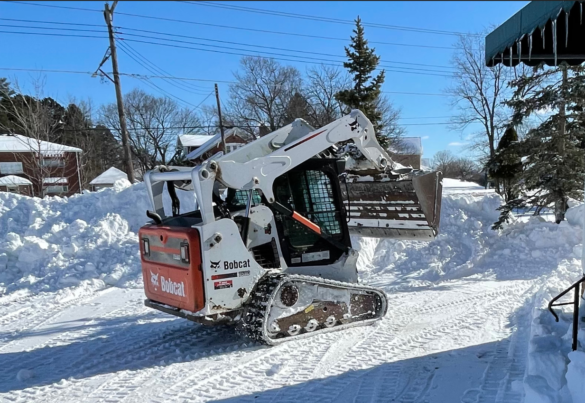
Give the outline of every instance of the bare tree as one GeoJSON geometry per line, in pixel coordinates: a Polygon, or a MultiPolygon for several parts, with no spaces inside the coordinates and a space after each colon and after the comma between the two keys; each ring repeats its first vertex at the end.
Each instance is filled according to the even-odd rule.
{"type": "Polygon", "coordinates": [[[63,115],[62,107],[53,99],[44,97],[44,78],[40,77],[32,81],[33,95],[24,95],[22,90],[17,80],[11,85],[15,95],[4,97],[0,105],[0,113],[6,118],[0,126],[0,130],[14,136],[15,142],[31,152],[13,152],[13,162],[21,162],[23,166],[23,173],[27,175],[33,184],[33,195],[44,197],[46,185],[51,185],[49,178],[54,177],[66,177],[72,175],[71,171],[76,165],[74,153],[66,153],[66,146],[49,145],[48,142],[58,141],[62,135],[63,115]]]}
{"type": "Polygon", "coordinates": [[[389,138],[389,147],[397,152],[404,152],[406,145],[400,140],[406,132],[405,128],[399,125],[398,122],[401,112],[401,108],[396,108],[386,96],[382,95],[376,99],[376,107],[378,111],[380,111],[382,117],[380,122],[383,129],[382,134],[389,138]]]}
{"type": "Polygon", "coordinates": [[[453,169],[453,163],[455,162],[456,158],[451,152],[447,150],[439,151],[433,156],[431,162],[431,166],[433,170],[437,171],[441,171],[445,177],[449,177],[452,173],[453,169]]]}
{"type": "Polygon", "coordinates": [[[500,64],[490,68],[485,66],[484,53],[484,38],[477,36],[468,36],[460,35],[456,47],[456,52],[453,58],[453,64],[455,69],[454,78],[454,84],[446,90],[451,99],[451,106],[455,109],[455,114],[451,119],[451,129],[462,131],[470,125],[475,123],[480,125],[481,129],[473,133],[466,140],[470,141],[469,149],[479,154],[482,159],[486,160],[494,156],[499,138],[504,128],[504,122],[508,119],[509,115],[507,108],[503,103],[507,95],[507,86],[510,70],[500,64]]]}
{"type": "Polygon", "coordinates": [[[352,84],[350,76],[343,70],[338,68],[325,65],[319,65],[321,66],[308,68],[306,73],[307,79],[305,86],[304,93],[310,105],[310,124],[315,127],[321,127],[342,116],[343,112],[343,105],[335,98],[335,94],[343,90],[350,88],[352,84]]]}
{"type": "MultiPolygon", "coordinates": [[[[181,109],[175,101],[167,97],[155,97],[139,89],[135,89],[124,95],[124,106],[132,153],[142,172],[153,169],[156,165],[168,163],[173,157],[178,136],[183,133],[192,131],[196,127],[202,126],[195,111],[185,108],[181,109]]],[[[100,113],[100,122],[112,129],[117,138],[121,139],[121,134],[116,103],[102,106],[100,113]]]]}
{"type": "Polygon", "coordinates": [[[294,67],[280,65],[277,61],[260,57],[246,56],[240,60],[242,72],[234,72],[236,82],[230,85],[230,97],[225,115],[228,120],[252,133],[256,127],[265,124],[272,132],[286,124],[288,106],[295,93],[300,92],[302,85],[301,73],[294,67]]]}

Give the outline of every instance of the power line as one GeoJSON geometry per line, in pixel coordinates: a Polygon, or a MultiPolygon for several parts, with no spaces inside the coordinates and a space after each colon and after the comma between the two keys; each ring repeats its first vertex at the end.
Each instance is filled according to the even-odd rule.
{"type": "MultiPolygon", "coordinates": [[[[312,64],[321,64],[333,66],[338,66],[342,65],[342,62],[324,59],[325,62],[316,63],[304,60],[298,60],[279,57],[266,57],[253,54],[247,54],[222,51],[210,49],[204,49],[172,44],[132,39],[125,39],[126,41],[149,44],[153,45],[171,47],[176,48],[193,50],[216,53],[236,55],[239,56],[253,56],[268,59],[280,60],[285,61],[312,64]]],[[[388,72],[401,73],[414,74],[430,76],[435,76],[449,78],[453,78],[453,75],[431,73],[431,72],[426,73],[415,71],[410,71],[416,69],[410,68],[406,71],[398,70],[399,67],[388,68],[384,66],[384,70],[388,72]]],[[[291,55],[287,55],[287,57],[295,57],[291,55]]]]}
{"type": "MultiPolygon", "coordinates": [[[[306,54],[312,54],[333,57],[346,58],[346,56],[319,52],[314,52],[303,50],[291,49],[268,46],[229,41],[189,36],[185,35],[173,34],[162,32],[131,28],[119,26],[118,29],[129,31],[149,33],[174,37],[184,38],[231,44],[252,47],[276,50],[306,54]]],[[[405,62],[386,60],[381,60],[381,62],[398,64],[433,67],[449,69],[454,69],[450,66],[405,62]]],[[[209,45],[202,44],[205,46],[211,46],[209,45]]]]}
{"type": "MultiPolygon", "coordinates": [[[[205,26],[228,29],[248,31],[252,32],[273,34],[290,36],[303,37],[315,39],[333,40],[347,42],[348,38],[343,38],[323,36],[279,31],[266,30],[242,27],[205,23],[200,22],[153,16],[144,15],[129,13],[118,12],[117,15],[123,15],[131,17],[158,20],[163,21],[205,26]]],[[[394,42],[376,41],[368,41],[372,44],[394,46],[400,46],[412,48],[417,47],[431,49],[440,49],[453,51],[456,48],[452,46],[441,46],[418,44],[398,43],[394,42]]],[[[57,6],[45,4],[39,4],[27,2],[11,1],[9,3],[16,4],[46,7],[51,7],[84,11],[89,11],[93,12],[97,11],[102,12],[101,10],[87,9],[63,6],[57,6]]],[[[3,1],[7,2],[7,0],[0,0],[3,1]]]]}
{"type": "MultiPolygon", "coordinates": [[[[139,35],[126,32],[128,31],[141,32],[167,36],[192,39],[231,44],[256,48],[279,50],[287,52],[291,52],[300,53],[304,55],[311,54],[346,59],[344,55],[331,54],[319,52],[314,52],[303,50],[291,49],[229,41],[181,35],[155,31],[116,26],[117,33],[125,35],[150,39],[155,39],[173,42],[193,44],[201,46],[216,47],[222,48],[221,46],[192,42],[175,40],[144,35],[139,35]],[[119,30],[127,31],[121,33],[119,30]]],[[[60,30],[80,32],[95,32],[102,33],[103,30],[80,29],[68,28],[44,27],[25,25],[0,24],[0,26],[16,28],[41,29],[44,30],[60,30]]],[[[381,60],[382,63],[401,64],[406,65],[431,67],[443,69],[453,69],[453,67],[449,66],[386,60],[381,60]]],[[[222,47],[226,49],[249,51],[251,50],[226,47],[222,47]]],[[[417,70],[434,72],[435,70],[422,69],[418,68],[417,70]]],[[[261,52],[266,54],[283,55],[281,54],[267,52],[261,52]]],[[[304,56],[304,58],[322,60],[314,58],[304,56]]],[[[57,24],[67,24],[62,22],[54,22],[57,24]]],[[[293,55],[284,55],[292,57],[300,57],[293,55]]],[[[41,23],[54,23],[45,21],[41,23]]],[[[396,66],[386,66],[391,68],[396,66]]],[[[71,24],[74,25],[83,25],[81,24],[71,24]]]]}
{"type": "Polygon", "coordinates": [[[0,20],[7,21],[21,22],[32,23],[53,24],[58,25],[82,26],[91,26],[104,28],[103,24],[89,24],[83,23],[61,22],[53,21],[31,20],[15,19],[11,18],[0,18],[0,20]]]}
{"type": "MultiPolygon", "coordinates": [[[[215,49],[223,49],[248,52],[255,52],[271,56],[269,57],[253,54],[241,55],[243,54],[237,54],[243,56],[255,56],[278,59],[278,57],[272,57],[274,56],[278,56],[298,58],[300,62],[307,63],[312,63],[305,60],[311,60],[321,62],[331,62],[340,64],[344,62],[340,60],[334,60],[322,58],[306,56],[300,56],[281,53],[262,51],[244,49],[225,46],[214,45],[173,39],[169,39],[146,35],[140,35],[128,33],[121,33],[122,36],[157,40],[161,41],[165,41],[173,43],[178,43],[209,47],[215,49]]],[[[396,69],[403,68],[407,68],[410,73],[411,70],[429,72],[435,75],[442,72],[445,75],[451,72],[449,72],[426,69],[422,68],[391,66],[384,64],[380,64],[379,67],[396,69]]],[[[205,49],[197,49],[193,48],[191,49],[205,51],[205,49]]],[[[343,56],[334,55],[334,56],[343,58],[343,56]]],[[[228,51],[224,53],[230,54],[228,51]]]]}
{"type": "MultiPolygon", "coordinates": [[[[142,66],[147,69],[150,73],[163,75],[172,76],[171,73],[164,70],[149,60],[139,52],[133,48],[130,44],[119,42],[119,45],[146,63],[148,64],[146,65],[139,61],[134,60],[142,66]],[[149,65],[153,67],[149,67],[149,65]]],[[[189,92],[196,93],[200,95],[204,95],[208,93],[201,90],[206,90],[206,88],[202,86],[198,86],[189,82],[180,82],[180,85],[175,84],[174,81],[179,81],[175,79],[165,79],[163,80],[169,83],[175,87],[183,90],[189,92]]]]}
{"type": "MultiPolygon", "coordinates": [[[[189,106],[195,107],[195,105],[178,97],[171,93],[163,89],[157,85],[143,78],[137,78],[144,82],[150,86],[155,88],[159,92],[176,99],[177,100],[186,105],[191,105],[189,106]]],[[[119,46],[120,44],[120,50],[131,58],[139,63],[137,59],[132,56],[128,51],[126,51],[122,45],[122,43],[118,43],[119,46]]]]}
{"type": "Polygon", "coordinates": [[[68,9],[82,11],[98,12],[102,13],[103,11],[104,10],[90,9],[77,7],[65,6],[61,6],[45,4],[40,4],[20,1],[16,1],[0,0],[0,1],[13,4],[31,5],[34,6],[46,7],[64,9],[68,9]]]}
{"type": "MultiPolygon", "coordinates": [[[[177,1],[180,3],[187,3],[192,5],[219,8],[237,11],[250,12],[248,13],[263,14],[298,19],[332,23],[347,25],[355,25],[355,21],[310,15],[293,13],[247,7],[217,3],[213,3],[205,1],[177,1]]],[[[469,36],[477,36],[477,34],[468,34],[461,32],[429,29],[414,27],[391,25],[386,24],[362,22],[362,25],[377,28],[414,32],[456,36],[462,35],[469,36]]]]}
{"type": "MultiPolygon", "coordinates": [[[[322,64],[334,66],[338,66],[342,65],[342,61],[314,58],[307,58],[318,61],[319,63],[312,62],[301,59],[289,59],[281,57],[267,57],[252,53],[239,53],[208,49],[204,49],[186,46],[133,39],[121,39],[132,42],[177,48],[208,52],[241,56],[250,56],[278,60],[311,64],[322,64]]],[[[413,74],[451,78],[454,76],[450,74],[440,74],[440,71],[435,73],[433,70],[405,67],[391,66],[384,66],[382,66],[387,72],[413,74]]],[[[59,34],[9,31],[0,31],[0,33],[33,35],[44,36],[70,37],[81,38],[89,38],[102,39],[107,38],[101,36],[79,35],[59,34]]],[[[174,42],[183,42],[185,41],[170,40],[162,38],[154,38],[160,40],[164,40],[174,42]]],[[[252,50],[240,49],[236,50],[247,52],[253,52],[252,50]]],[[[283,55],[286,57],[295,57],[299,58],[302,56],[288,55],[283,55]]],[[[203,46],[226,48],[226,47],[213,46],[204,44],[203,46]]],[[[124,34],[139,37],[145,37],[140,35],[124,34]]],[[[269,54],[272,52],[260,52],[269,54]]]]}
{"type": "MultiPolygon", "coordinates": [[[[119,73],[119,75],[139,78],[154,79],[152,78],[161,79],[172,79],[184,81],[195,81],[212,82],[232,84],[237,82],[235,81],[208,79],[194,78],[169,76],[153,75],[143,75],[135,73],[119,73]]],[[[92,75],[93,72],[46,69],[13,68],[0,67],[0,70],[15,71],[43,72],[48,73],[83,74],[92,75]]],[[[389,94],[424,96],[438,96],[445,97],[448,95],[441,93],[406,92],[394,91],[381,91],[382,93],[389,94]]]]}
{"type": "MultiPolygon", "coordinates": [[[[219,125],[200,125],[196,126],[179,126],[163,127],[167,130],[183,130],[204,129],[208,129],[215,128],[219,129],[219,125]]],[[[432,125],[447,125],[451,123],[447,122],[436,122],[434,123],[410,124],[403,124],[400,126],[409,126],[432,125]]],[[[248,125],[229,125],[224,127],[229,128],[255,129],[260,126],[248,125]]],[[[102,131],[106,129],[101,128],[86,128],[82,129],[61,129],[67,131],[82,131],[97,130],[102,131]]],[[[161,128],[159,127],[142,127],[138,129],[129,128],[128,131],[132,130],[136,131],[143,130],[156,130],[161,128]]],[[[213,94],[213,92],[208,95],[206,99],[213,94]]],[[[115,130],[119,130],[120,129],[112,128],[115,130]]],[[[110,128],[106,128],[109,130],[112,130],[110,128]]],[[[211,134],[209,137],[212,138],[211,134]]]]}

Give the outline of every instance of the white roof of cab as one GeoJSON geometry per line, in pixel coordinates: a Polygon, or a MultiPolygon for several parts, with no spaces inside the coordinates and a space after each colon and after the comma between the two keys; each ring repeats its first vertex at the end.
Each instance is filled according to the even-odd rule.
{"type": "Polygon", "coordinates": [[[113,184],[120,179],[128,179],[127,174],[124,172],[114,167],[110,167],[109,169],[105,171],[90,182],[90,185],[113,184]]]}
{"type": "Polygon", "coordinates": [[[0,186],[7,186],[26,185],[32,185],[32,182],[25,178],[19,176],[13,175],[9,175],[1,177],[0,178],[0,186]]]}
{"type": "Polygon", "coordinates": [[[49,154],[67,152],[82,152],[82,150],[78,148],[35,139],[17,134],[0,134],[0,152],[39,152],[42,154],[49,154]]]}

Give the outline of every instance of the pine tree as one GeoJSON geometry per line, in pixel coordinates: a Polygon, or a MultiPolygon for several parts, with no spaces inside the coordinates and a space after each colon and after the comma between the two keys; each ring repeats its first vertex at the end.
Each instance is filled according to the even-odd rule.
{"type": "Polygon", "coordinates": [[[488,172],[491,177],[499,180],[503,187],[503,193],[506,201],[511,200],[515,198],[513,183],[518,177],[522,169],[522,163],[516,147],[512,147],[518,142],[518,136],[516,131],[513,127],[509,127],[499,141],[494,157],[488,163],[488,172]]]}
{"type": "Polygon", "coordinates": [[[345,51],[349,61],[344,63],[344,67],[352,74],[354,84],[353,88],[340,91],[335,96],[336,100],[344,104],[350,109],[359,109],[369,118],[374,127],[378,141],[382,147],[387,148],[388,144],[388,137],[382,134],[384,127],[382,123],[383,117],[381,112],[377,107],[377,101],[381,92],[381,86],[384,82],[385,76],[385,70],[380,71],[376,77],[372,78],[371,75],[376,69],[381,58],[375,54],[375,49],[368,46],[368,42],[364,36],[364,30],[359,15],[355,21],[356,27],[353,31],[355,35],[350,37],[351,41],[349,48],[345,46],[345,51]]]}
{"type": "Polygon", "coordinates": [[[518,125],[537,112],[549,110],[550,114],[543,122],[529,131],[523,140],[509,147],[517,154],[524,156],[523,169],[512,191],[517,194],[524,193],[521,198],[510,200],[500,209],[503,211],[511,206],[534,206],[538,214],[543,208],[554,206],[556,223],[564,221],[568,198],[583,200],[583,185],[585,177],[584,157],[585,131],[585,70],[581,67],[568,67],[564,66],[554,69],[541,70],[530,77],[523,77],[510,83],[515,90],[514,96],[507,104],[514,109],[512,124],[518,125]],[[533,90],[526,91],[527,87],[533,90]]]}
{"type": "Polygon", "coordinates": [[[2,98],[7,98],[13,95],[14,95],[14,91],[11,88],[10,84],[6,78],[4,78],[0,77],[0,100],[4,99],[2,98]]]}

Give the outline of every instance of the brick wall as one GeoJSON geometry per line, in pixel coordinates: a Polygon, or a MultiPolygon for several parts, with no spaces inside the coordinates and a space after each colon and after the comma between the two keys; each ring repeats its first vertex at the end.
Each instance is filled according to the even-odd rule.
{"type": "Polygon", "coordinates": [[[63,177],[67,178],[68,191],[65,193],[48,193],[47,195],[55,195],[68,196],[80,192],[79,176],[76,153],[70,152],[63,152],[60,157],[45,156],[44,159],[49,160],[51,159],[56,160],[60,159],[64,161],[64,166],[60,167],[48,167],[50,166],[41,167],[41,162],[35,159],[35,153],[28,153],[20,152],[16,153],[8,152],[0,152],[0,162],[21,162],[23,166],[23,173],[6,173],[0,172],[0,177],[8,175],[14,175],[24,177],[33,183],[33,188],[34,196],[43,197],[42,187],[42,179],[49,177],[63,177]]]}

